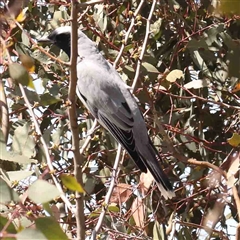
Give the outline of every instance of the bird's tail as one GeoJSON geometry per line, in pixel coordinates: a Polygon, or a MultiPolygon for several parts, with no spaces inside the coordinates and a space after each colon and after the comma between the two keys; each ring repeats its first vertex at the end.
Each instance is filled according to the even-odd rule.
{"type": "Polygon", "coordinates": [[[149,143],[147,147],[148,151],[149,152],[141,153],[141,157],[145,160],[143,161],[147,168],[153,176],[156,182],[158,187],[165,199],[171,198],[175,196],[175,194],[173,191],[172,186],[168,178],[164,172],[163,171],[159,164],[159,160],[161,160],[161,158],[158,153],[153,144],[152,144],[150,140],[149,143]]]}

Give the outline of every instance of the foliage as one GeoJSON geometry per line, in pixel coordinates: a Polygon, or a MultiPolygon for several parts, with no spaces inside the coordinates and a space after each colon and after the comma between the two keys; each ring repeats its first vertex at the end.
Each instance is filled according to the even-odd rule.
{"type": "Polygon", "coordinates": [[[1,59],[0,102],[1,124],[0,141],[1,174],[0,189],[1,197],[0,238],[23,239],[64,239],[76,237],[76,221],[75,216],[63,198],[62,189],[68,202],[74,207],[75,203],[74,191],[84,191],[86,235],[90,234],[98,222],[101,211],[105,209],[106,213],[99,233],[99,239],[163,239],[168,235],[170,239],[235,239],[240,209],[237,189],[239,185],[240,105],[239,18],[234,11],[224,9],[223,14],[215,9],[210,0],[141,1],[137,0],[111,1],[89,5],[79,9],[79,26],[98,46],[108,61],[113,64],[117,58],[116,68],[122,78],[130,86],[137,81],[135,93],[147,124],[151,138],[163,157],[162,165],[174,186],[176,197],[165,201],[153,184],[151,176],[140,173],[128,155],[123,154],[119,175],[108,205],[102,203],[109,187],[113,167],[116,155],[117,145],[113,138],[102,127],[93,127],[93,118],[78,99],[76,102],[78,126],[84,161],[82,168],[84,186],[79,185],[73,177],[73,154],[71,150],[72,142],[67,110],[72,103],[68,102],[69,67],[64,63],[70,59],[55,46],[37,45],[36,40],[58,26],[70,24],[70,1],[50,1],[32,0],[28,1],[9,1],[8,7],[1,1],[0,31],[1,35],[1,59]],[[48,152],[47,154],[40,136],[47,142],[48,152]],[[58,182],[52,181],[50,176],[55,176],[58,182]],[[41,134],[37,131],[36,124],[40,127],[41,134]],[[33,121],[32,110],[37,121],[33,121]],[[48,154],[51,159],[50,164],[47,158],[48,154]],[[90,140],[89,145],[83,145],[90,140]],[[151,32],[146,31],[149,26],[151,32]]]}

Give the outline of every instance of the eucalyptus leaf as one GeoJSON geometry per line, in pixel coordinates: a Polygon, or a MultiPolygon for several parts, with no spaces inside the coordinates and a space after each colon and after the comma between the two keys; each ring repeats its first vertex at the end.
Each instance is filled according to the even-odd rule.
{"type": "Polygon", "coordinates": [[[40,180],[37,180],[29,187],[28,192],[28,197],[34,202],[38,204],[41,203],[45,203],[50,201],[60,196],[60,194],[59,190],[55,186],[51,184],[46,181],[42,180],[38,179],[40,180]]]}

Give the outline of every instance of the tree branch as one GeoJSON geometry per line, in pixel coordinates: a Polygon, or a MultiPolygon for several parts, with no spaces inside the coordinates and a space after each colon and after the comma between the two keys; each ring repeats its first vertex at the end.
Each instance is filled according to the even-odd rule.
{"type": "Polygon", "coordinates": [[[6,97],[2,80],[0,77],[0,110],[1,118],[0,116],[1,122],[1,127],[5,140],[6,145],[7,143],[9,131],[9,115],[7,103],[6,97]]]}
{"type": "MultiPolygon", "coordinates": [[[[77,58],[78,54],[76,50],[78,47],[78,27],[77,18],[78,12],[77,8],[78,4],[77,0],[71,0],[71,17],[72,21],[71,44],[71,57],[70,61],[71,65],[70,70],[70,80],[68,94],[68,98],[72,105],[68,109],[69,120],[70,122],[70,127],[72,134],[72,148],[74,156],[74,174],[78,182],[83,186],[82,175],[82,166],[83,160],[82,156],[79,151],[79,134],[76,113],[76,109],[75,98],[76,94],[77,74],[76,66],[77,64],[77,58]]],[[[81,240],[85,240],[85,225],[84,208],[84,204],[83,193],[75,192],[76,200],[76,213],[77,235],[77,239],[81,240]]]]}

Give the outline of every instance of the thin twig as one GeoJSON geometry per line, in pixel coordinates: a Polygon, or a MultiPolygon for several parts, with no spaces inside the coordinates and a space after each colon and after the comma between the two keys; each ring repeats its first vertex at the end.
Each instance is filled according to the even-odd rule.
{"type": "Polygon", "coordinates": [[[80,3],[79,2],[78,7],[81,8],[87,7],[93,5],[97,4],[104,3],[104,0],[91,0],[86,2],[80,3]]]}
{"type": "Polygon", "coordinates": [[[4,89],[3,83],[1,77],[0,79],[0,104],[1,122],[1,127],[4,137],[6,145],[7,143],[9,131],[9,115],[6,96],[4,89]]]}
{"type": "Polygon", "coordinates": [[[141,1],[138,6],[138,7],[134,13],[132,18],[131,23],[128,29],[128,30],[125,35],[124,41],[122,45],[118,55],[115,61],[114,62],[113,66],[116,68],[116,66],[118,63],[123,53],[124,49],[126,45],[131,32],[133,27],[134,27],[135,21],[136,16],[138,15],[142,7],[145,2],[145,0],[141,0],[141,1]]]}
{"type": "Polygon", "coordinates": [[[97,120],[95,119],[93,124],[90,130],[89,129],[89,133],[86,139],[85,140],[84,144],[82,145],[80,150],[80,154],[84,154],[83,153],[88,145],[92,138],[92,134],[94,133],[97,128],[97,124],[98,124],[97,120]]]}
{"type": "MultiPolygon", "coordinates": [[[[194,159],[190,159],[189,158],[188,163],[200,166],[205,166],[214,170],[218,172],[227,180],[228,180],[228,178],[226,172],[219,167],[208,162],[204,161],[198,161],[194,159]]],[[[240,201],[238,193],[236,186],[233,185],[232,188],[233,195],[237,208],[239,223],[240,221],[240,201]]]]}
{"type": "Polygon", "coordinates": [[[136,87],[139,76],[142,63],[142,62],[147,45],[148,40],[150,33],[150,22],[156,5],[157,1],[155,0],[153,0],[151,8],[149,15],[147,19],[146,26],[146,31],[144,41],[143,43],[141,52],[138,60],[137,63],[136,73],[134,78],[132,86],[132,90],[134,90],[136,87]]]}
{"type": "MultiPolygon", "coordinates": [[[[77,21],[78,9],[77,10],[78,0],[71,0],[71,17],[72,21],[71,26],[72,24],[71,39],[71,55],[70,64],[71,62],[70,71],[70,80],[68,94],[68,98],[72,105],[68,109],[68,114],[70,123],[70,127],[72,135],[72,149],[74,157],[73,156],[74,166],[74,174],[78,182],[83,186],[82,175],[82,166],[83,160],[82,156],[79,151],[79,134],[76,114],[77,110],[76,109],[75,98],[76,94],[77,74],[76,66],[77,64],[77,58],[78,54],[76,50],[78,47],[78,25],[77,21]]],[[[76,213],[75,218],[76,216],[77,234],[77,239],[81,240],[85,240],[85,223],[84,208],[84,204],[83,193],[75,192],[76,200],[76,213]]]]}
{"type": "Polygon", "coordinates": [[[35,128],[35,130],[40,139],[41,143],[42,143],[46,158],[48,167],[50,171],[51,176],[56,186],[60,193],[60,196],[63,201],[72,213],[75,214],[76,212],[75,208],[72,205],[69,201],[64,192],[60,184],[54,174],[55,172],[55,170],[52,164],[51,158],[49,154],[48,147],[44,139],[42,134],[38,123],[32,108],[30,103],[25,92],[24,87],[20,84],[19,83],[19,87],[23,97],[26,105],[27,105],[29,112],[34,124],[35,128]]]}
{"type": "Polygon", "coordinates": [[[96,235],[99,230],[101,227],[103,220],[105,216],[112,193],[115,186],[115,182],[118,176],[120,170],[119,168],[119,164],[121,157],[121,146],[122,145],[118,144],[118,148],[114,164],[112,173],[112,177],[108,191],[106,195],[105,200],[103,204],[102,211],[99,217],[97,224],[94,229],[92,233],[91,240],[96,240],[96,235]]]}
{"type": "MultiPolygon", "coordinates": [[[[202,97],[198,96],[194,94],[188,89],[183,86],[182,86],[176,82],[173,83],[178,86],[178,87],[183,89],[185,91],[191,95],[191,98],[195,98],[202,101],[209,103],[212,103],[220,106],[229,108],[233,109],[240,110],[240,107],[238,106],[231,105],[221,102],[214,101],[206,98],[206,99],[202,97]]],[[[170,95],[175,96],[169,93],[166,94],[170,95]]]]}

